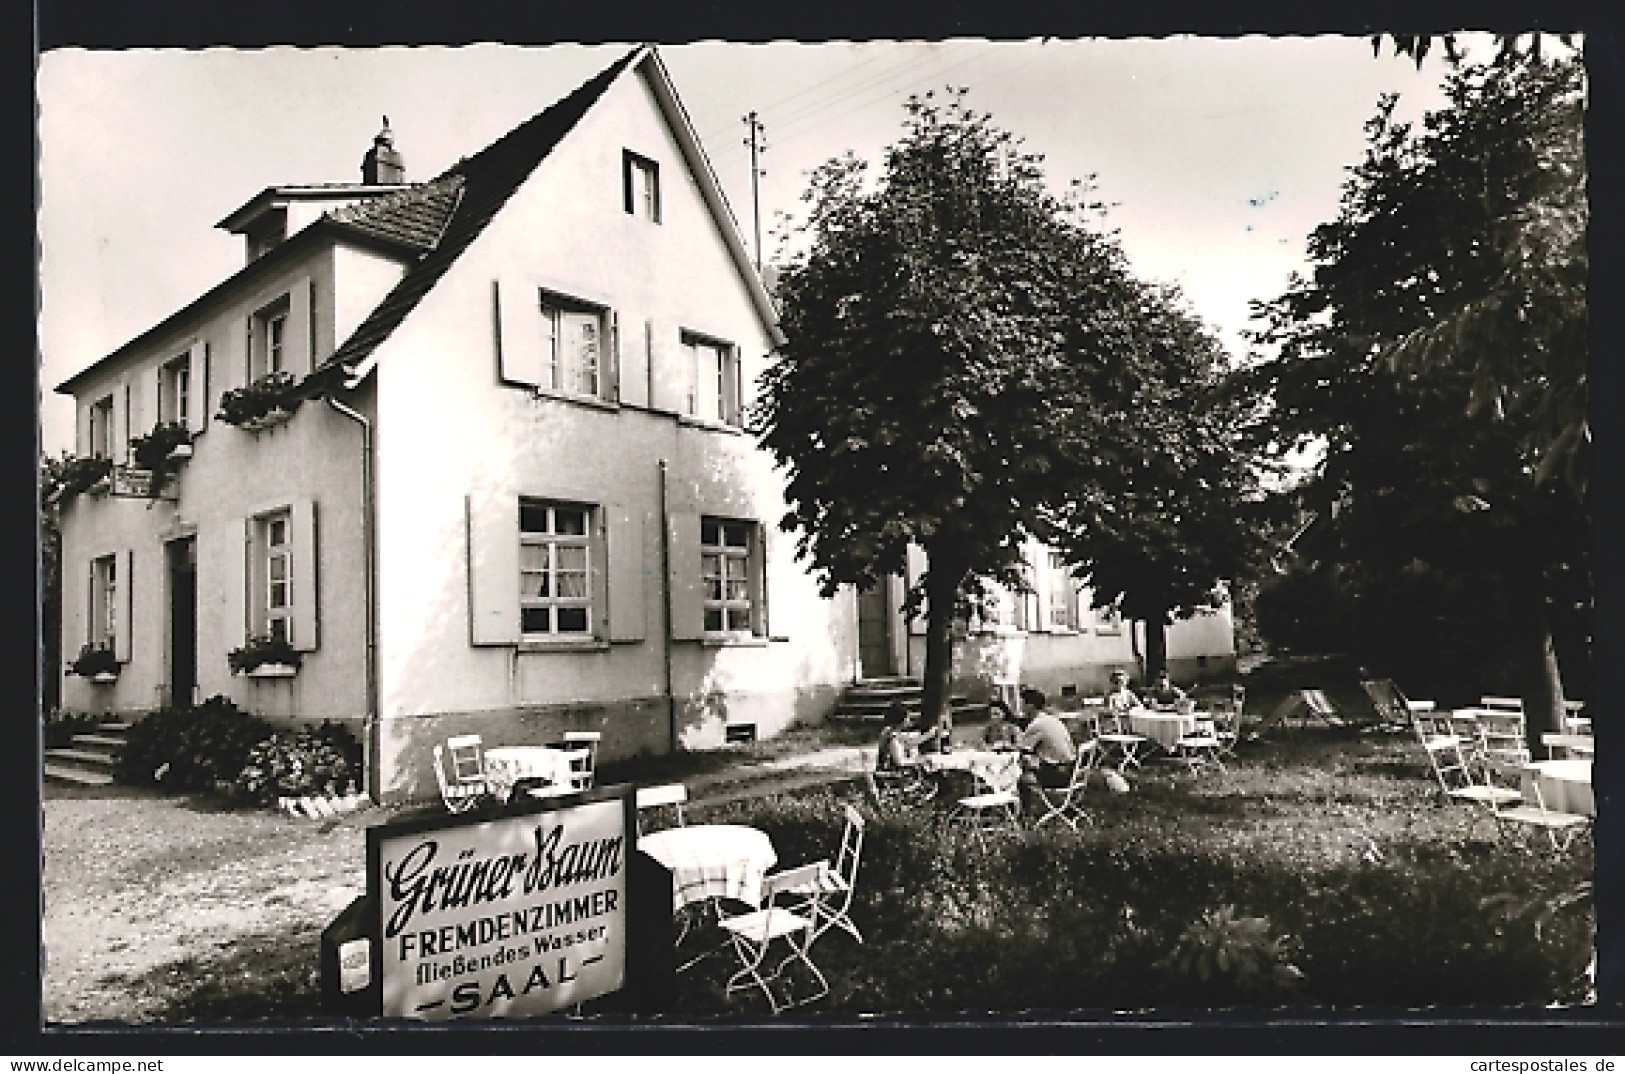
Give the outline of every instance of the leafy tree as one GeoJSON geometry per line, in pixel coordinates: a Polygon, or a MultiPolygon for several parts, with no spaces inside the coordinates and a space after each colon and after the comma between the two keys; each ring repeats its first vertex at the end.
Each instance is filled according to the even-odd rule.
{"type": "Polygon", "coordinates": [[[62,485],[62,472],[72,457],[65,453],[57,457],[41,456],[39,475],[39,515],[41,667],[42,712],[49,713],[59,705],[62,668],[61,637],[61,543],[59,511],[51,495],[62,485]]]}
{"type": "MultiPolygon", "coordinates": [[[[1440,623],[1494,623],[1504,628],[1491,648],[1517,670],[1532,737],[1557,726],[1563,690],[1553,635],[1553,618],[1582,619],[1588,613],[1585,388],[1585,275],[1581,73],[1575,60],[1453,66],[1446,83],[1449,106],[1427,117],[1419,131],[1392,119],[1393,98],[1385,99],[1367,128],[1368,152],[1346,183],[1339,215],[1311,235],[1312,278],[1294,278],[1287,292],[1262,310],[1267,326],[1258,336],[1279,353],[1252,376],[1272,394],[1282,442],[1324,437],[1327,456],[1308,495],[1318,498],[1325,526],[1321,555],[1342,565],[1353,596],[1415,621],[1427,608],[1393,607],[1395,593],[1431,592],[1440,623]]],[[[1461,657],[1442,646],[1434,654],[1443,662],[1461,657]]]]}
{"type": "Polygon", "coordinates": [[[1233,389],[1226,352],[1196,317],[1182,308],[1176,291],[1124,281],[1124,332],[1105,349],[1081,342],[1091,326],[1079,324],[1070,372],[1078,381],[1074,391],[1091,399],[1098,413],[1092,424],[1073,424],[1069,455],[1072,493],[1054,517],[1053,539],[1090,584],[1096,607],[1116,606],[1126,616],[1147,623],[1146,671],[1153,675],[1166,666],[1166,627],[1175,619],[1221,605],[1228,595],[1227,581],[1250,574],[1270,547],[1272,528],[1260,489],[1250,426],[1258,416],[1251,400],[1233,389]]]}
{"type": "Polygon", "coordinates": [[[929,566],[908,597],[910,609],[924,603],[927,624],[924,714],[934,720],[944,708],[951,657],[950,619],[959,600],[986,578],[1017,586],[1021,544],[1048,525],[1042,508],[1065,497],[1067,444],[1096,420],[1096,405],[1070,370],[1067,324],[1112,318],[1125,284],[1121,254],[1111,240],[1085,227],[1082,199],[1054,197],[1045,189],[1038,158],[1021,150],[1018,140],[966,106],[960,89],[941,102],[931,94],[909,101],[903,136],[886,151],[878,181],[870,184],[863,163],[848,155],[814,171],[807,194],[809,249],[785,266],[778,282],[785,342],[765,382],[760,416],[764,445],[788,473],[785,530],[799,530],[798,553],[810,562],[827,596],[844,583],[866,588],[903,569],[909,544],[923,547],[929,566]]]}

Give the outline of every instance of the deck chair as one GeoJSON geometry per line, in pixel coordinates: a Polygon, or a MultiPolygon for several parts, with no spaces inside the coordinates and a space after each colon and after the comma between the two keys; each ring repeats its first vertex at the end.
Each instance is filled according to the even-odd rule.
{"type": "MultiPolygon", "coordinates": [[[[1546,807],[1537,774],[1530,771],[1523,782],[1534,790],[1534,803],[1514,804],[1491,798],[1491,807],[1497,821],[1537,828],[1545,832],[1557,854],[1565,852],[1576,836],[1591,823],[1591,818],[1584,815],[1550,810],[1546,807]]],[[[1525,766],[1491,760],[1487,772],[1511,773],[1523,778],[1525,766]]],[[[1514,802],[1520,801],[1522,796],[1520,791],[1514,802]]]]}
{"type": "Polygon", "coordinates": [[[591,789],[594,780],[597,749],[602,736],[599,731],[565,731],[562,740],[564,748],[570,755],[570,772],[572,788],[579,791],[591,789]]]}
{"type": "Polygon", "coordinates": [[[1521,800],[1521,792],[1497,786],[1486,778],[1482,780],[1475,778],[1467,756],[1463,753],[1461,737],[1451,732],[1443,717],[1427,713],[1417,713],[1412,721],[1427,758],[1431,771],[1446,795],[1453,800],[1475,802],[1492,806],[1512,804],[1521,800]]]}
{"type": "Polygon", "coordinates": [[[1322,691],[1317,689],[1303,689],[1287,695],[1262,722],[1258,729],[1260,734],[1277,726],[1288,726],[1287,720],[1297,718],[1300,727],[1306,726],[1310,719],[1319,719],[1332,727],[1344,727],[1346,723],[1322,691]]]}
{"type": "Polygon", "coordinates": [[[823,867],[815,879],[799,885],[788,885],[781,888],[781,893],[791,899],[790,909],[811,919],[813,923],[813,941],[831,928],[839,927],[861,944],[864,939],[849,914],[856,886],[857,874],[861,860],[866,822],[860,813],[850,805],[845,805],[846,821],[834,866],[825,861],[817,863],[823,867]]]}
{"type": "Polygon", "coordinates": [[[1034,823],[1035,830],[1050,820],[1060,821],[1076,834],[1080,824],[1089,822],[1090,818],[1083,808],[1081,800],[1089,777],[1099,760],[1100,750],[1098,738],[1079,744],[1068,782],[1064,787],[1047,788],[1038,783],[1034,788],[1034,798],[1041,812],[1034,823]]]}
{"type": "Polygon", "coordinates": [[[444,746],[437,742],[433,748],[435,774],[445,806],[450,813],[461,813],[472,808],[490,793],[484,767],[482,736],[472,734],[448,737],[444,746]]]}
{"type": "Polygon", "coordinates": [[[679,783],[639,788],[635,791],[635,800],[637,833],[640,837],[644,834],[643,815],[645,811],[667,807],[671,807],[675,812],[676,826],[680,827],[685,826],[683,807],[689,798],[685,785],[679,783]]]}
{"type": "Polygon", "coordinates": [[[1399,727],[1407,727],[1411,725],[1416,714],[1422,712],[1432,712],[1437,709],[1433,701],[1412,701],[1403,694],[1391,679],[1361,681],[1361,685],[1383,723],[1399,727]]]}
{"type": "Polygon", "coordinates": [[[828,862],[818,862],[779,872],[763,879],[763,907],[752,912],[719,919],[718,924],[726,933],[741,967],[725,983],[725,995],[752,988],[761,989],[773,1014],[820,999],[830,991],[827,981],[809,955],[816,934],[812,918],[773,903],[780,894],[817,881],[821,871],[829,868],[828,862]],[[811,994],[796,998],[785,972],[795,962],[804,964],[816,984],[811,994]],[[764,973],[763,968],[770,949],[781,942],[789,951],[772,971],[764,973]],[[785,998],[781,1001],[772,986],[781,978],[785,978],[785,998]]]}

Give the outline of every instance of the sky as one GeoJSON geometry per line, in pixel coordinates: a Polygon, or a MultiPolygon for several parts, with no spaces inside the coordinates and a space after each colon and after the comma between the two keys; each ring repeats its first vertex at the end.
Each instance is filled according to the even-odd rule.
{"type": "MultiPolygon", "coordinates": [[[[1399,117],[1416,118],[1441,104],[1442,59],[1431,55],[1419,71],[1408,57],[1374,56],[1367,37],[1201,38],[676,45],[659,49],[747,239],[752,240],[750,161],[743,116],[754,110],[766,131],[759,196],[766,258],[774,252],[769,233],[776,213],[799,214],[807,171],[849,150],[872,162],[901,133],[907,96],[950,86],[969,87],[969,102],[1045,157],[1046,177],[1057,189],[1091,174],[1137,275],[1177,285],[1235,355],[1245,354],[1249,300],[1274,298],[1304,263],[1305,239],[1316,224],[1335,217],[1345,170],[1363,155],[1363,127],[1384,92],[1400,94],[1399,117]]],[[[411,180],[426,180],[488,144],[624,54],[628,45],[526,47],[478,45],[455,48],[55,51],[42,55],[38,69],[41,404],[42,447],[50,454],[72,447],[72,405],[54,387],[194,299],[242,266],[241,239],[213,226],[262,189],[279,184],[358,181],[360,160],[386,114],[411,180]]],[[[1467,36],[1468,52],[1488,59],[1489,42],[1467,36]]]]}

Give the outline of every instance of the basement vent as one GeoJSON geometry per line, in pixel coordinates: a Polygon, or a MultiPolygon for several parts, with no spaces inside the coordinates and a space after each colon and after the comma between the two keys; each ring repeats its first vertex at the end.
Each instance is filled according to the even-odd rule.
{"type": "Polygon", "coordinates": [[[729,744],[756,742],[757,738],[757,726],[753,723],[745,724],[730,724],[725,726],[725,741],[729,744]]]}
{"type": "Polygon", "coordinates": [[[1069,698],[1077,696],[1077,684],[1063,684],[1060,689],[1060,696],[1069,698]]]}

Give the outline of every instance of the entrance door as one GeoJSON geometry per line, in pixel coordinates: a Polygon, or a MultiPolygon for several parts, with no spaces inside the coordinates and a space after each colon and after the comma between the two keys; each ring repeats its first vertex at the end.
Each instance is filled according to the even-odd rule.
{"type": "Polygon", "coordinates": [[[192,704],[197,679],[196,596],[196,551],[194,538],[185,538],[168,543],[167,550],[170,579],[170,647],[169,658],[170,706],[177,708],[189,708],[192,704]]]}
{"type": "Polygon", "coordinates": [[[865,678],[875,678],[895,675],[895,670],[892,655],[890,621],[892,612],[888,595],[891,587],[884,581],[869,591],[860,591],[858,595],[858,611],[860,674],[865,678]]]}

